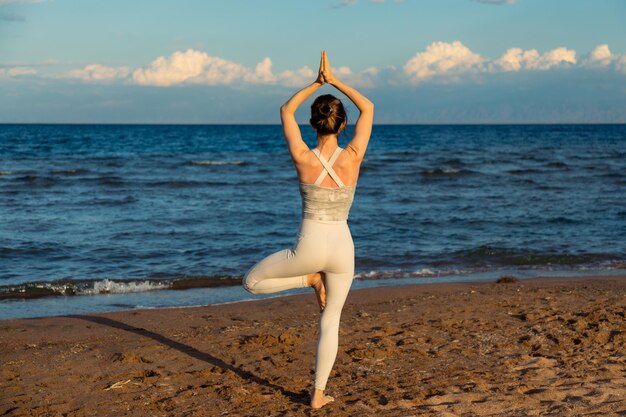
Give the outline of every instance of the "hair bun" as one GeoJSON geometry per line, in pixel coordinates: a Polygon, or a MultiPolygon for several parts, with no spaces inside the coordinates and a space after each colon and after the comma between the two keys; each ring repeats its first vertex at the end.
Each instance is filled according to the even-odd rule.
{"type": "Polygon", "coordinates": [[[326,117],[330,116],[332,112],[332,108],[330,104],[327,103],[320,106],[319,110],[320,114],[326,117]]]}
{"type": "Polygon", "coordinates": [[[324,135],[329,134],[337,134],[344,128],[347,121],[347,115],[343,106],[340,100],[332,95],[328,94],[317,97],[311,105],[311,117],[309,121],[318,134],[324,135]]]}

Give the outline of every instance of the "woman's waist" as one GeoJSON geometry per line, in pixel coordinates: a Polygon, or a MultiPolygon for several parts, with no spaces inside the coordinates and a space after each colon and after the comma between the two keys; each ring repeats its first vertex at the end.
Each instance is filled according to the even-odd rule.
{"type": "Polygon", "coordinates": [[[319,196],[303,195],[302,198],[302,209],[305,214],[319,215],[324,216],[332,216],[346,218],[353,203],[353,194],[345,194],[343,195],[335,195],[334,198],[314,198],[319,196]]]}
{"type": "Polygon", "coordinates": [[[309,201],[318,204],[344,202],[350,201],[351,202],[354,197],[356,186],[347,186],[336,188],[329,188],[317,186],[313,184],[306,184],[300,183],[300,191],[303,201],[309,201]]]}
{"type": "Polygon", "coordinates": [[[300,234],[308,235],[315,234],[348,233],[350,233],[347,220],[322,220],[307,218],[303,218],[300,227],[300,234]]]}
{"type": "Polygon", "coordinates": [[[314,219],[308,218],[303,218],[302,220],[302,224],[307,223],[309,223],[313,225],[326,225],[331,227],[338,226],[347,226],[347,219],[337,220],[314,219]]]}

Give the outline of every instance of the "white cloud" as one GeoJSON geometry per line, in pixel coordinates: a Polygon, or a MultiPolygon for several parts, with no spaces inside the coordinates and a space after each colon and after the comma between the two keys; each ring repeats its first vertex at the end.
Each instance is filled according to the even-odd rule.
{"type": "Polygon", "coordinates": [[[33,75],[37,74],[37,72],[34,68],[21,66],[16,67],[12,67],[7,69],[0,68],[0,78],[11,78],[15,77],[33,75]]]}
{"type": "Polygon", "coordinates": [[[289,70],[283,71],[277,76],[277,80],[278,84],[287,86],[292,87],[304,86],[306,82],[312,82],[315,78],[317,74],[313,70],[307,66],[305,66],[295,71],[289,70]]]}
{"type": "MultiPolygon", "coordinates": [[[[153,61],[147,68],[136,69],[131,75],[134,82],[141,85],[161,86],[163,87],[184,84],[222,85],[243,84],[276,84],[288,86],[302,86],[315,80],[317,73],[307,66],[301,68],[297,70],[287,70],[274,75],[272,68],[272,62],[270,58],[266,57],[252,69],[238,63],[209,55],[203,52],[190,49],[186,51],[178,51],[167,57],[162,56],[153,61]]],[[[361,73],[354,73],[347,67],[339,67],[336,71],[356,85],[362,86],[371,85],[372,72],[368,70],[361,73]]]]}
{"type": "MultiPolygon", "coordinates": [[[[276,84],[292,87],[301,87],[314,81],[317,76],[317,72],[307,66],[305,66],[295,71],[287,70],[277,74],[274,78],[276,84]]],[[[357,87],[370,87],[374,85],[374,78],[377,74],[376,68],[368,68],[360,72],[353,72],[349,67],[343,66],[336,68],[332,68],[333,74],[344,81],[357,87]]]]}
{"type": "Polygon", "coordinates": [[[527,66],[529,62],[533,62],[539,59],[539,53],[534,49],[525,51],[520,48],[510,48],[497,60],[493,62],[492,67],[506,72],[511,71],[518,71],[527,66]]]}
{"type": "Polygon", "coordinates": [[[601,44],[596,47],[582,63],[584,66],[597,67],[605,67],[611,64],[613,60],[613,56],[607,44],[601,44]]]}
{"type": "Polygon", "coordinates": [[[98,64],[92,64],[84,67],[83,69],[73,70],[66,73],[66,77],[79,79],[84,82],[101,82],[112,81],[118,79],[124,79],[128,77],[130,73],[129,69],[125,67],[117,67],[119,68],[110,67],[98,64]]]}
{"type": "Polygon", "coordinates": [[[251,83],[272,83],[276,82],[276,78],[272,72],[272,63],[270,58],[266,57],[259,63],[258,63],[253,71],[245,74],[244,80],[251,83]]]}
{"type": "Polygon", "coordinates": [[[210,56],[203,52],[190,49],[183,52],[179,51],[174,53],[168,58],[162,56],[153,61],[148,68],[134,70],[132,79],[139,85],[169,86],[184,83],[194,83],[212,85],[225,85],[230,84],[234,81],[242,78],[246,73],[246,68],[239,64],[217,57],[210,56]]]}
{"type": "MultiPolygon", "coordinates": [[[[562,67],[579,68],[608,68],[626,74],[626,55],[612,53],[606,44],[599,45],[578,63],[576,51],[562,47],[556,48],[541,54],[535,49],[509,48],[498,59],[488,59],[472,51],[458,40],[451,43],[434,42],[408,59],[402,68],[391,66],[379,68],[370,67],[356,72],[346,66],[340,66],[332,69],[339,79],[360,88],[381,85],[398,85],[432,82],[461,82],[469,74],[475,81],[483,82],[489,73],[549,70],[562,67]]],[[[192,49],[175,52],[168,56],[160,56],[144,67],[135,68],[123,67],[112,67],[99,64],[93,64],[58,75],[51,73],[40,73],[33,68],[40,64],[44,67],[58,64],[58,62],[48,62],[44,64],[16,63],[0,69],[0,79],[30,75],[51,79],[76,79],[86,83],[131,83],[139,85],[164,87],[187,84],[212,85],[274,85],[290,87],[302,87],[316,78],[317,70],[306,66],[274,73],[272,61],[268,56],[252,67],[192,49]]]]}
{"type": "Polygon", "coordinates": [[[342,66],[337,68],[332,68],[333,75],[351,85],[359,87],[372,87],[374,84],[374,78],[378,75],[378,71],[375,67],[371,67],[359,72],[353,72],[348,66],[342,66]]]}
{"type": "Polygon", "coordinates": [[[411,81],[415,83],[437,76],[444,75],[453,75],[470,71],[474,69],[479,69],[483,61],[481,56],[472,52],[459,41],[455,41],[451,43],[441,42],[435,42],[429,45],[424,52],[418,53],[407,62],[404,66],[404,71],[411,81]]]}
{"type": "Polygon", "coordinates": [[[492,62],[488,67],[493,71],[502,71],[506,72],[519,71],[523,69],[530,70],[546,70],[562,64],[576,64],[576,51],[560,47],[547,52],[542,55],[535,49],[527,50],[523,50],[520,48],[510,48],[498,59],[492,62]]]}
{"type": "Polygon", "coordinates": [[[575,65],[577,61],[576,56],[576,51],[562,47],[551,50],[545,53],[536,61],[530,62],[528,68],[532,69],[546,70],[562,64],[568,64],[575,65]]]}

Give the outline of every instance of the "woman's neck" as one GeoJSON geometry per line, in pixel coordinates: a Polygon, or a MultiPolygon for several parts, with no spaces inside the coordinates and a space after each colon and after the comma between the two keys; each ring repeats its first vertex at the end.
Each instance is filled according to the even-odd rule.
{"type": "Polygon", "coordinates": [[[318,144],[317,148],[324,154],[324,151],[328,151],[336,149],[338,145],[337,135],[331,135],[318,135],[317,140],[318,138],[318,144]]]}

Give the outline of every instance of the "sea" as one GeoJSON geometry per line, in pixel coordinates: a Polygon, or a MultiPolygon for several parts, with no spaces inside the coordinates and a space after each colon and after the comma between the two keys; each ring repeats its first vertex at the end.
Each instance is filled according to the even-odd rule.
{"type": "MultiPolygon", "coordinates": [[[[298,181],[278,125],[13,125],[0,125],[0,319],[94,313],[124,309],[172,307],[226,303],[261,298],[244,292],[239,282],[247,270],[266,255],[293,246],[301,217],[298,181]]],[[[356,272],[354,288],[454,281],[490,281],[506,275],[521,279],[538,276],[626,275],[626,125],[374,125],[349,221],[356,248],[356,272]]],[[[310,127],[301,126],[305,141],[312,147],[317,143],[310,127]]],[[[339,140],[343,147],[353,131],[351,127],[339,140]]]]}

